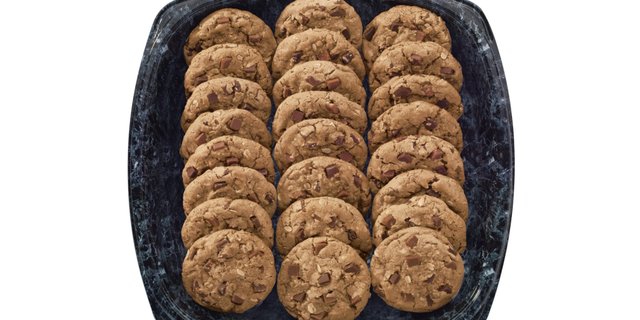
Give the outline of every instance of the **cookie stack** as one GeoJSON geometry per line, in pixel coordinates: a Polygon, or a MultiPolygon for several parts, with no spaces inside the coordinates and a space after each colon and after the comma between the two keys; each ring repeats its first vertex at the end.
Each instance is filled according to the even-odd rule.
{"type": "Polygon", "coordinates": [[[272,77],[269,69],[276,43],[271,29],[259,18],[248,12],[235,9],[221,9],[207,16],[191,33],[184,47],[184,56],[189,66],[185,75],[184,86],[188,99],[181,118],[181,126],[185,132],[180,152],[186,163],[181,176],[185,186],[183,205],[186,217],[182,230],[182,239],[188,251],[183,264],[182,278],[186,291],[198,304],[215,311],[241,313],[257,305],[267,297],[275,285],[276,272],[273,253],[274,235],[271,219],[276,210],[275,168],[271,156],[272,137],[266,125],[273,109],[269,94],[272,88],[272,77]]]}
{"type": "Polygon", "coordinates": [[[273,124],[273,135],[276,141],[273,154],[278,168],[282,174],[278,186],[278,205],[281,211],[276,230],[277,249],[284,258],[278,277],[278,297],[288,313],[299,319],[354,319],[361,313],[370,298],[370,275],[365,259],[372,247],[371,236],[364,218],[372,206],[369,183],[363,171],[368,157],[368,149],[363,137],[368,123],[365,111],[366,94],[362,83],[366,74],[363,60],[360,54],[362,28],[361,19],[352,7],[342,0],[299,0],[287,5],[275,24],[276,36],[279,43],[274,54],[272,66],[274,79],[273,98],[276,108],[273,124]]]}
{"type": "Polygon", "coordinates": [[[373,244],[377,246],[371,261],[372,284],[376,293],[390,306],[409,312],[426,312],[438,309],[453,299],[461,287],[464,274],[464,264],[460,255],[466,246],[466,221],[468,214],[467,202],[462,186],[464,182],[464,169],[460,151],[463,145],[461,128],[457,121],[463,111],[459,90],[462,84],[462,68],[450,52],[451,41],[447,27],[439,16],[423,8],[410,6],[396,6],[374,18],[364,31],[363,50],[366,63],[369,69],[369,86],[373,92],[368,104],[368,116],[372,123],[368,136],[368,144],[371,156],[367,172],[372,191],[376,193],[372,210],[373,244]]]}

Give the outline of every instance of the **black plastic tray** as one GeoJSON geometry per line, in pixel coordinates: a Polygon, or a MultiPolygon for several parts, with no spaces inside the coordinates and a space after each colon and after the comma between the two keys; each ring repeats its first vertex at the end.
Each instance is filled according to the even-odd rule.
{"type": "MultiPolygon", "coordinates": [[[[141,64],[132,109],[129,146],[129,188],[132,228],[141,274],[154,315],[159,319],[290,319],[278,300],[275,288],[265,302],[242,315],[220,314],[204,309],[193,302],[182,287],[180,273],[185,250],[181,242],[180,229],[183,222],[181,169],[184,164],[178,152],[182,137],[179,120],[185,101],[183,79],[186,66],[182,56],[182,47],[191,29],[210,12],[223,7],[233,7],[251,11],[273,27],[279,13],[289,1],[273,0],[227,1],[179,0],[171,3],[161,10],[154,22],[141,64]]],[[[462,63],[465,80],[461,93],[466,110],[461,120],[465,144],[463,154],[467,178],[464,186],[469,202],[468,248],[464,255],[466,270],[464,284],[456,299],[439,311],[426,314],[413,314],[396,310],[388,306],[374,294],[359,319],[486,319],[496,291],[507,245],[512,206],[514,174],[514,152],[511,113],[506,83],[497,47],[488,23],[481,10],[472,3],[462,0],[404,1],[399,2],[350,0],[366,24],[377,14],[395,4],[402,3],[423,6],[442,16],[450,30],[453,41],[452,53],[462,63]]],[[[276,253],[278,265],[281,260],[276,253]]]]}

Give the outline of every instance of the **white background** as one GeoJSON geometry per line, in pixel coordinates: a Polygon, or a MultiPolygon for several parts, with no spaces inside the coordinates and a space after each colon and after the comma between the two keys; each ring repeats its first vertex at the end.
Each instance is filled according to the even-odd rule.
{"type": "MultiPolygon", "coordinates": [[[[140,276],[132,241],[127,194],[127,142],[130,111],[135,82],[143,50],[153,19],[166,1],[10,1],[0,9],[0,137],[1,141],[0,212],[0,319],[152,319],[140,276]]],[[[511,237],[501,282],[490,317],[494,320],[527,319],[632,319],[638,297],[638,226],[640,211],[637,204],[640,126],[638,122],[639,20],[632,1],[504,1],[476,0],[490,22],[499,45],[510,90],[516,141],[516,191],[511,237]]]]}

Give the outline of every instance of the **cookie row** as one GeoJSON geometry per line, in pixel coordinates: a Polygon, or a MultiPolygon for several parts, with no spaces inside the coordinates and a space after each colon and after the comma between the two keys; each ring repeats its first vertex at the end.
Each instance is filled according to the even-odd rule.
{"type": "Polygon", "coordinates": [[[266,126],[272,110],[270,96],[272,80],[269,68],[275,46],[275,38],[267,25],[252,13],[235,9],[221,9],[207,16],[192,32],[184,48],[185,59],[189,65],[185,75],[184,86],[188,99],[181,118],[181,125],[185,133],[179,153],[185,160],[182,178],[185,186],[183,205],[186,216],[182,229],[182,239],[188,250],[183,264],[182,275],[184,288],[197,304],[216,311],[242,313],[262,302],[275,286],[275,260],[271,249],[274,244],[274,234],[271,219],[276,210],[275,168],[271,155],[272,137],[266,126]]]}

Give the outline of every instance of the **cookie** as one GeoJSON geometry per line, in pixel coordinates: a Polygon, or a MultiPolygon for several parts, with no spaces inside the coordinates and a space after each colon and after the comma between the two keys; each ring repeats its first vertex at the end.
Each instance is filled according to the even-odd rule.
{"type": "Polygon", "coordinates": [[[274,147],[274,159],[280,171],[284,171],[293,164],[303,160],[318,156],[324,156],[335,157],[350,163],[363,170],[368,153],[367,148],[363,138],[357,132],[347,125],[330,119],[311,119],[304,120],[292,126],[285,131],[274,147]]]}
{"type": "Polygon", "coordinates": [[[229,77],[222,77],[213,79],[199,85],[188,99],[181,117],[181,127],[185,132],[199,115],[206,112],[212,112],[217,110],[232,109],[243,109],[250,112],[262,121],[266,123],[271,113],[271,102],[267,94],[257,83],[244,79],[229,77]]]}
{"type": "Polygon", "coordinates": [[[185,214],[188,215],[195,208],[202,203],[208,200],[217,198],[246,199],[258,203],[272,217],[276,208],[276,191],[274,185],[268,182],[264,176],[256,170],[249,168],[233,166],[234,167],[217,167],[207,171],[195,179],[189,184],[185,188],[183,196],[183,206],[185,214]]]}
{"type": "Polygon", "coordinates": [[[272,79],[267,65],[258,51],[246,45],[225,43],[212,46],[198,53],[192,60],[185,74],[184,87],[188,98],[198,85],[212,79],[223,77],[235,77],[244,79],[258,83],[265,92],[270,92],[272,87],[272,79]]]}
{"type": "Polygon", "coordinates": [[[436,310],[450,302],[457,294],[461,288],[464,276],[464,263],[461,257],[450,245],[445,237],[430,229],[419,227],[412,227],[401,231],[390,236],[378,246],[371,260],[371,273],[373,290],[389,305],[397,309],[410,312],[428,312],[436,310]]]}
{"type": "Polygon", "coordinates": [[[463,81],[462,69],[461,66],[451,53],[441,46],[433,42],[404,42],[392,46],[383,51],[371,68],[369,76],[369,84],[371,91],[375,91],[379,87],[394,77],[403,75],[416,74],[421,74],[438,76],[451,84],[456,90],[460,91],[463,81]]]}
{"type": "Polygon", "coordinates": [[[327,196],[341,199],[357,208],[362,214],[366,214],[370,208],[371,198],[369,182],[364,174],[354,166],[344,161],[334,158],[321,156],[304,160],[293,165],[282,175],[278,185],[278,204],[280,209],[284,210],[292,203],[300,199],[327,196]]]}
{"type": "Polygon", "coordinates": [[[185,186],[192,182],[196,177],[210,169],[221,166],[240,166],[254,169],[261,173],[272,184],[275,180],[275,173],[273,161],[269,149],[251,140],[235,136],[222,136],[212,140],[197,148],[195,152],[189,157],[182,172],[182,179],[185,186]]]}
{"type": "Polygon", "coordinates": [[[333,91],[341,94],[350,100],[359,104],[364,108],[366,99],[366,94],[361,81],[355,73],[350,68],[327,61],[310,61],[296,65],[288,71],[275,83],[273,91],[273,99],[277,107],[286,98],[296,93],[308,91],[333,91]]]}
{"type": "Polygon", "coordinates": [[[204,18],[190,34],[184,47],[184,56],[188,65],[195,55],[205,49],[217,44],[230,43],[248,45],[257,50],[263,58],[264,61],[268,66],[271,61],[276,44],[274,36],[270,28],[258,17],[247,11],[230,8],[225,8],[214,12],[204,18]]]}
{"type": "Polygon", "coordinates": [[[180,150],[181,155],[185,160],[195,152],[197,147],[219,137],[231,135],[255,141],[264,146],[270,149],[272,143],[271,136],[265,124],[246,110],[236,109],[229,109],[203,113],[198,117],[185,133],[180,150]]]}
{"type": "Polygon", "coordinates": [[[391,235],[401,230],[415,226],[424,227],[435,230],[439,232],[446,237],[456,251],[462,253],[466,247],[466,228],[465,221],[459,216],[448,208],[448,207],[442,200],[426,195],[422,195],[413,197],[408,203],[390,206],[382,212],[373,225],[373,243],[377,246],[385,239],[391,235]]]}
{"type": "Polygon", "coordinates": [[[448,176],[454,179],[462,185],[465,177],[464,172],[463,161],[459,153],[453,145],[439,138],[432,136],[408,136],[394,140],[382,145],[372,154],[367,171],[367,175],[370,181],[371,189],[376,192],[397,175],[403,172],[415,169],[428,169],[440,174],[448,176]]]}
{"type": "Polygon", "coordinates": [[[287,98],[278,106],[273,121],[273,128],[272,133],[275,140],[278,140],[284,131],[296,123],[306,119],[310,119],[323,118],[335,120],[346,124],[363,136],[367,126],[367,121],[366,114],[361,106],[338,93],[329,91],[308,91],[295,94],[287,98]]]}
{"type": "Polygon", "coordinates": [[[298,200],[288,207],[280,216],[276,230],[277,249],[282,256],[286,256],[297,244],[308,238],[320,236],[331,237],[351,246],[358,251],[361,256],[366,256],[371,249],[371,236],[367,225],[362,215],[356,208],[340,199],[329,197],[318,197],[298,200]]]}
{"type": "Polygon", "coordinates": [[[276,40],[279,42],[292,35],[309,29],[316,28],[326,29],[338,32],[353,44],[356,48],[360,48],[362,41],[362,32],[363,28],[361,20],[354,8],[344,1],[340,0],[323,1],[315,0],[298,0],[291,3],[284,8],[276,22],[275,27],[276,40]]]}
{"type": "Polygon", "coordinates": [[[365,67],[359,52],[356,48],[339,33],[325,29],[310,29],[291,35],[280,42],[275,51],[272,66],[272,74],[274,79],[279,79],[283,73],[290,69],[295,65],[304,62],[317,60],[330,61],[337,64],[344,65],[352,69],[362,81],[365,76],[365,67]]]}
{"type": "Polygon", "coordinates": [[[453,179],[443,175],[438,174],[432,171],[423,169],[416,169],[399,174],[378,191],[373,200],[372,217],[372,221],[376,221],[380,213],[390,206],[409,202],[414,196],[426,195],[437,198],[445,202],[450,209],[457,214],[466,222],[468,218],[468,202],[463,189],[458,182],[453,179]]]}
{"type": "Polygon", "coordinates": [[[370,151],[373,152],[381,145],[396,138],[409,135],[432,135],[440,138],[452,144],[460,151],[463,146],[463,137],[461,128],[455,118],[446,111],[432,104],[422,101],[416,101],[411,103],[396,105],[386,111],[374,121],[368,134],[368,139],[370,151]]]}
{"type": "Polygon", "coordinates": [[[329,237],[314,237],[303,241],[291,250],[282,263],[278,277],[277,291],[279,299],[289,314],[298,319],[319,319],[336,320],[355,319],[365,307],[370,297],[370,274],[366,263],[354,249],[340,241],[329,237]]]}
{"type": "Polygon", "coordinates": [[[373,92],[368,103],[367,113],[372,121],[376,120],[384,111],[397,104],[408,103],[416,101],[425,101],[438,106],[451,114],[455,119],[459,119],[463,113],[464,109],[460,95],[456,89],[446,81],[438,77],[430,75],[406,75],[392,78],[373,92]]]}
{"type": "Polygon", "coordinates": [[[195,241],[205,236],[224,229],[230,229],[246,231],[256,235],[269,247],[273,247],[273,229],[271,219],[264,209],[257,204],[251,201],[243,199],[216,198],[204,202],[194,209],[187,217],[182,227],[181,234],[183,242],[186,248],[191,247],[195,241]]]}
{"type": "Polygon", "coordinates": [[[202,306],[215,311],[224,312],[242,313],[262,302],[269,294],[275,285],[276,273],[274,259],[271,249],[258,237],[248,232],[226,229],[208,235],[198,240],[189,248],[182,266],[182,280],[185,289],[195,302],[202,306]]]}
{"type": "Polygon", "coordinates": [[[399,5],[377,15],[364,29],[363,49],[363,53],[369,68],[371,67],[379,55],[387,48],[395,44],[410,41],[422,42],[427,41],[435,42],[447,50],[451,51],[451,39],[450,34],[446,25],[442,18],[430,11],[416,6],[399,5]]]}

